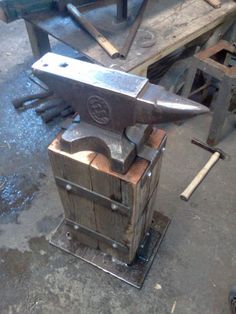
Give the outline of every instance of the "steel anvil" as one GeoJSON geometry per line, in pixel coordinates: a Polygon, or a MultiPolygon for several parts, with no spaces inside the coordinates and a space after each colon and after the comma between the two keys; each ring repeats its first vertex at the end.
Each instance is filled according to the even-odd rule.
{"type": "Polygon", "coordinates": [[[171,219],[156,211],[156,197],[166,136],[164,131],[151,126],[151,124],[179,120],[208,111],[205,107],[170,93],[158,86],[150,84],[148,80],[141,77],[49,53],[33,65],[34,73],[47,84],[49,88],[73,106],[80,115],[64,133],[60,132],[48,148],[49,155],[55,180],[64,210],[63,220],[50,237],[51,244],[93,265],[138,288],[142,285],[168,227],[171,219]]]}
{"type": "Polygon", "coordinates": [[[91,150],[105,155],[111,160],[111,169],[117,172],[126,173],[136,156],[152,161],[156,157],[156,153],[146,145],[146,141],[152,131],[152,124],[162,123],[185,119],[209,111],[206,107],[199,104],[166,91],[163,87],[152,84],[145,78],[81,61],[54,54],[48,53],[33,65],[34,73],[56,93],[72,106],[79,116],[63,135],[61,140],[63,149],[70,153],[85,150],[91,150]]]}

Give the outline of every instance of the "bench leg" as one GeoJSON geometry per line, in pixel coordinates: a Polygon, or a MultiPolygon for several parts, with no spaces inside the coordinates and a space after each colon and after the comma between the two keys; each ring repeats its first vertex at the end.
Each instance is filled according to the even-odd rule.
{"type": "Polygon", "coordinates": [[[25,21],[27,31],[33,54],[36,59],[38,59],[51,50],[48,34],[32,24],[31,22],[25,21]]]}
{"type": "Polygon", "coordinates": [[[220,85],[219,93],[214,107],[213,115],[209,133],[207,141],[208,144],[212,146],[216,145],[219,142],[224,124],[230,104],[230,103],[232,96],[232,80],[226,77],[225,76],[220,85]]]}
{"type": "Polygon", "coordinates": [[[181,94],[183,95],[181,96],[188,98],[190,94],[192,89],[192,85],[193,85],[197,70],[197,66],[195,61],[193,61],[193,66],[192,64],[188,70],[186,77],[185,83],[181,94]]]}

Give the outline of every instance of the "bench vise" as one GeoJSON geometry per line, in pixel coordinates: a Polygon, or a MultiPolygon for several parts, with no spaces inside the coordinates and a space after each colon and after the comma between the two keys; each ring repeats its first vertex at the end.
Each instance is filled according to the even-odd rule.
{"type": "Polygon", "coordinates": [[[111,170],[125,174],[137,155],[151,162],[155,155],[151,148],[145,144],[152,130],[151,125],[181,120],[210,111],[206,107],[192,101],[168,92],[162,87],[149,83],[148,79],[131,74],[126,73],[51,53],[48,53],[33,65],[34,74],[48,85],[50,89],[72,106],[79,115],[68,129],[62,136],[61,140],[63,149],[71,154],[80,151],[89,150],[104,154],[111,162],[111,170]]]}

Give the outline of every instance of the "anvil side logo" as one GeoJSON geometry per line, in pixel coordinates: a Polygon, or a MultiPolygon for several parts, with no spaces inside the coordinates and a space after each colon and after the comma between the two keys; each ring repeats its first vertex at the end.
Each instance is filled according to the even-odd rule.
{"type": "Polygon", "coordinates": [[[93,120],[97,123],[101,125],[106,125],[110,122],[111,118],[111,110],[109,105],[102,97],[98,96],[92,96],[88,99],[87,104],[87,108],[90,115],[93,120]]]}

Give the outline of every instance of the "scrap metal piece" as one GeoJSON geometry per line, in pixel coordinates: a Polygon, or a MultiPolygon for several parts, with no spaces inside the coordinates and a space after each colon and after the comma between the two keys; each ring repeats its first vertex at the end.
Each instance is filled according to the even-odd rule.
{"type": "Polygon", "coordinates": [[[16,98],[15,97],[12,101],[13,106],[17,109],[21,107],[26,103],[32,101],[41,99],[41,100],[46,98],[52,95],[53,94],[52,91],[48,90],[46,91],[45,91],[34,94],[27,95],[16,98]]]}

